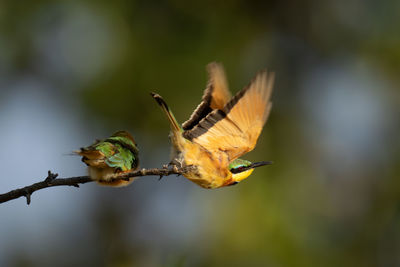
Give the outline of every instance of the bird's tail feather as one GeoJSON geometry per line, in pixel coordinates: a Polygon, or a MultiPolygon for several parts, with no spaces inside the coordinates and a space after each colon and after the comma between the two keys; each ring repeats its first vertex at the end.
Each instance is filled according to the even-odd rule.
{"type": "Polygon", "coordinates": [[[171,126],[172,131],[175,132],[179,132],[183,131],[181,127],[177,121],[173,114],[166,103],[161,96],[155,93],[151,93],[151,95],[157,102],[161,107],[165,113],[166,114],[171,126]]]}

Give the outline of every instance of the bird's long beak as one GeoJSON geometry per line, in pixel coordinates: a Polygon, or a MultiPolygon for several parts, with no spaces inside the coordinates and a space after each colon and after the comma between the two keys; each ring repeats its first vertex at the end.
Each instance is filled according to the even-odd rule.
{"type": "Polygon", "coordinates": [[[250,168],[254,168],[262,166],[274,164],[273,163],[272,161],[260,161],[262,162],[257,162],[253,163],[248,167],[250,168]]]}
{"type": "Polygon", "coordinates": [[[237,169],[231,169],[230,171],[233,173],[238,173],[242,172],[262,166],[266,165],[270,165],[274,163],[271,161],[260,161],[262,162],[257,162],[253,163],[248,166],[244,167],[241,167],[237,169]]]}

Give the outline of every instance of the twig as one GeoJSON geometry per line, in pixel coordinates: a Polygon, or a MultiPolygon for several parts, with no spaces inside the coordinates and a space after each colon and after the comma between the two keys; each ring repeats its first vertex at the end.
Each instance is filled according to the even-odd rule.
{"type": "MultiPolygon", "coordinates": [[[[51,187],[58,186],[70,186],[79,187],[79,184],[83,184],[94,181],[88,176],[81,176],[65,178],[57,178],[59,174],[48,171],[48,175],[44,181],[32,184],[32,185],[17,189],[11,191],[0,195],[0,203],[3,203],[13,199],[16,199],[23,196],[26,197],[27,203],[29,205],[31,201],[31,197],[32,193],[38,190],[51,187]]],[[[168,168],[168,166],[164,165],[163,168],[141,169],[139,170],[115,174],[111,179],[120,180],[118,179],[128,180],[129,178],[143,176],[160,176],[160,180],[164,176],[175,174],[180,175],[183,173],[183,170],[176,167],[168,168]]]]}

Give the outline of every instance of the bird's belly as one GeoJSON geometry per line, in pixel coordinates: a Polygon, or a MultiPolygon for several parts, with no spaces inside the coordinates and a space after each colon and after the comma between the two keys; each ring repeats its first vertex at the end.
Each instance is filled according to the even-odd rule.
{"type": "Polygon", "coordinates": [[[217,188],[223,186],[225,183],[225,179],[214,175],[209,175],[201,172],[201,171],[197,173],[191,172],[190,172],[183,174],[184,177],[204,188],[209,189],[217,188]]]}
{"type": "Polygon", "coordinates": [[[92,180],[94,180],[98,183],[102,185],[117,187],[127,186],[128,185],[133,182],[136,178],[131,178],[128,180],[113,180],[112,177],[116,173],[115,169],[110,167],[102,168],[97,168],[89,166],[88,172],[92,180]]]}
{"type": "Polygon", "coordinates": [[[205,150],[201,147],[195,144],[191,144],[190,147],[186,147],[185,151],[182,155],[183,159],[183,166],[193,166],[193,168],[189,168],[187,172],[182,175],[202,187],[210,189],[213,188],[217,188],[225,185],[227,181],[231,179],[231,174],[228,169],[228,159],[222,155],[215,155],[205,150]]]}

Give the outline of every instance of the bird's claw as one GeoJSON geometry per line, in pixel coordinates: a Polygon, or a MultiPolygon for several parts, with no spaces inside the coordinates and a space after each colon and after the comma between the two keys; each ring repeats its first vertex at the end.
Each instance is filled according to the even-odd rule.
{"type": "Polygon", "coordinates": [[[182,162],[178,161],[180,160],[175,159],[171,160],[168,164],[168,166],[174,168],[174,167],[181,168],[182,168],[182,162]]]}

